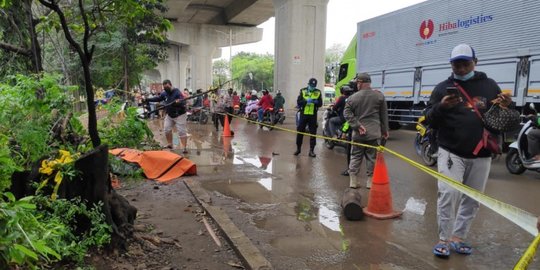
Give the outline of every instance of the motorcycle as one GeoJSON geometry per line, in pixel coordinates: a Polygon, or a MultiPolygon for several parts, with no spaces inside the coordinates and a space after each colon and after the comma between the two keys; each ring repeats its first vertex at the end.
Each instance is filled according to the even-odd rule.
{"type": "MultiPolygon", "coordinates": [[[[517,140],[509,145],[509,149],[507,153],[505,161],[508,171],[513,174],[520,174],[524,173],[527,169],[536,171],[540,173],[540,161],[532,159],[532,157],[528,151],[528,145],[527,134],[533,129],[539,128],[529,119],[522,127],[518,134],[517,140]]],[[[531,104],[530,107],[536,114],[535,106],[531,104]]]]}
{"type": "Polygon", "coordinates": [[[265,125],[260,125],[261,130],[266,124],[267,127],[270,126],[269,128],[270,130],[274,129],[271,127],[274,123],[274,110],[273,108],[269,108],[265,110],[264,110],[263,114],[262,123],[265,125]]]}
{"type": "Polygon", "coordinates": [[[282,108],[277,109],[279,110],[275,110],[274,121],[274,125],[278,123],[281,124],[283,124],[285,120],[286,116],[285,117],[284,109],[282,108]]]}
{"type": "MultiPolygon", "coordinates": [[[[338,117],[337,113],[333,110],[333,105],[329,105],[325,111],[324,111],[321,123],[322,127],[323,125],[323,130],[322,132],[324,137],[329,137],[331,136],[329,120],[333,117],[338,117]]],[[[333,149],[336,146],[345,147],[346,149],[348,144],[344,142],[325,139],[324,138],[324,142],[325,146],[329,149],[333,149]]],[[[338,138],[347,138],[346,134],[342,130],[343,125],[336,130],[335,129],[335,134],[336,134],[338,138]]]]}
{"type": "MultiPolygon", "coordinates": [[[[252,109],[248,114],[246,118],[249,120],[253,121],[257,121],[258,119],[258,114],[257,109],[252,109]]],[[[250,122],[249,122],[247,123],[252,123],[250,122]]]]}
{"type": "Polygon", "coordinates": [[[205,108],[203,107],[199,107],[197,108],[193,108],[189,111],[187,113],[187,121],[196,122],[200,123],[201,124],[206,124],[208,121],[208,113],[207,113],[205,108]]]}
{"type": "Polygon", "coordinates": [[[425,164],[429,166],[433,166],[437,163],[438,147],[436,140],[436,133],[434,129],[429,127],[426,123],[425,116],[421,116],[418,120],[416,126],[417,134],[414,143],[415,148],[416,152],[422,159],[425,164]]]}

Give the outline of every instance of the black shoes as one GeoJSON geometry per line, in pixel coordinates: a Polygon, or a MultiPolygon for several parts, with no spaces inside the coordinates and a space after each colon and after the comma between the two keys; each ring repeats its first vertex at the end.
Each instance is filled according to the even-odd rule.
{"type": "Polygon", "coordinates": [[[349,173],[347,168],[346,170],[341,173],[342,176],[349,176],[349,173]]]}
{"type": "MultiPolygon", "coordinates": [[[[308,155],[311,157],[314,157],[312,158],[316,157],[316,155],[313,150],[314,149],[310,150],[308,155]]],[[[301,152],[300,148],[299,150],[298,148],[294,153],[295,156],[298,156],[301,152]]]]}

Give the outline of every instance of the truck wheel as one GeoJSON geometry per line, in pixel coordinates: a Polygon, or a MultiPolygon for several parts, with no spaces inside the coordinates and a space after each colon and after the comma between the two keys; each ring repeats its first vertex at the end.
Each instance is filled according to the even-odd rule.
{"type": "Polygon", "coordinates": [[[505,162],[507,168],[510,173],[515,174],[522,174],[526,169],[523,165],[520,159],[518,151],[514,148],[510,148],[506,156],[505,162]]]}
{"type": "Polygon", "coordinates": [[[401,128],[401,124],[398,122],[390,121],[389,124],[389,128],[392,130],[397,130],[401,128]]]}

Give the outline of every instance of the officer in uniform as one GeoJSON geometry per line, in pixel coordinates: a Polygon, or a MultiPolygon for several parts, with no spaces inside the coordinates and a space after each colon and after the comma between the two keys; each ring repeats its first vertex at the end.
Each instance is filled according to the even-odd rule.
{"type": "MultiPolygon", "coordinates": [[[[308,86],[301,89],[299,95],[297,99],[297,104],[300,111],[300,115],[298,124],[297,129],[298,132],[305,132],[307,125],[309,129],[309,133],[315,135],[317,130],[317,114],[318,108],[322,106],[322,95],[320,90],[316,88],[317,84],[317,80],[315,78],[311,78],[308,82],[308,86]]],[[[298,156],[301,152],[301,148],[303,140],[303,134],[297,134],[296,142],[297,146],[297,149],[294,155],[298,156]]],[[[311,136],[310,141],[310,148],[309,157],[316,157],[314,152],[314,148],[316,144],[316,138],[311,136]]]]}

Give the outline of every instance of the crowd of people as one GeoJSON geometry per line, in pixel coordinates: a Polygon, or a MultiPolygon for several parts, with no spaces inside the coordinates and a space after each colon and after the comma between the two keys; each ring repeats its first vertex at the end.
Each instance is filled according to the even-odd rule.
{"type": "MultiPolygon", "coordinates": [[[[484,191],[490,171],[492,151],[484,141],[485,131],[482,115],[489,110],[494,101],[502,107],[508,107],[512,101],[510,96],[502,93],[497,83],[483,72],[475,71],[477,60],[475,50],[467,44],[460,44],[452,50],[449,62],[452,69],[451,76],[437,85],[431,95],[426,112],[426,119],[438,130],[437,141],[439,146],[438,159],[438,171],[480,192],[484,191]],[[449,91],[456,88],[460,91],[449,91]]],[[[359,73],[350,84],[342,88],[343,96],[335,103],[336,117],[328,121],[333,130],[340,126],[348,125],[347,139],[367,146],[365,147],[353,145],[349,150],[348,167],[346,172],[350,178],[349,187],[353,189],[361,188],[359,174],[361,162],[366,159],[367,174],[365,187],[370,188],[376,154],[376,147],[389,137],[389,131],[387,107],[384,95],[379,91],[371,88],[371,76],[367,73],[359,73]]],[[[446,183],[439,180],[437,206],[438,240],[433,249],[434,254],[441,257],[448,257],[452,249],[455,253],[467,255],[472,253],[473,249],[466,241],[471,224],[479,208],[479,203],[473,199],[464,195],[446,183]]],[[[283,108],[285,101],[279,90],[274,97],[266,90],[262,90],[260,95],[254,90],[239,95],[230,87],[227,91],[216,91],[195,100],[192,105],[208,107],[212,113],[216,132],[225,122],[224,115],[236,112],[247,116],[256,111],[260,122],[266,110],[283,108]]],[[[317,113],[322,104],[322,92],[317,87],[317,79],[310,78],[306,87],[300,89],[296,103],[298,111],[296,146],[295,157],[301,153],[303,139],[306,129],[314,136],[317,132],[317,113]]],[[[164,102],[170,106],[165,109],[165,131],[168,147],[172,149],[171,128],[176,125],[185,153],[186,151],[185,105],[190,93],[173,88],[169,80],[164,80],[163,85],[165,91],[158,95],[146,99],[151,102],[164,102]]],[[[315,158],[316,137],[310,136],[309,156],[315,158]]],[[[540,230],[540,217],[537,224],[540,230]]],[[[197,95],[202,93],[199,88],[197,95]]]]}

